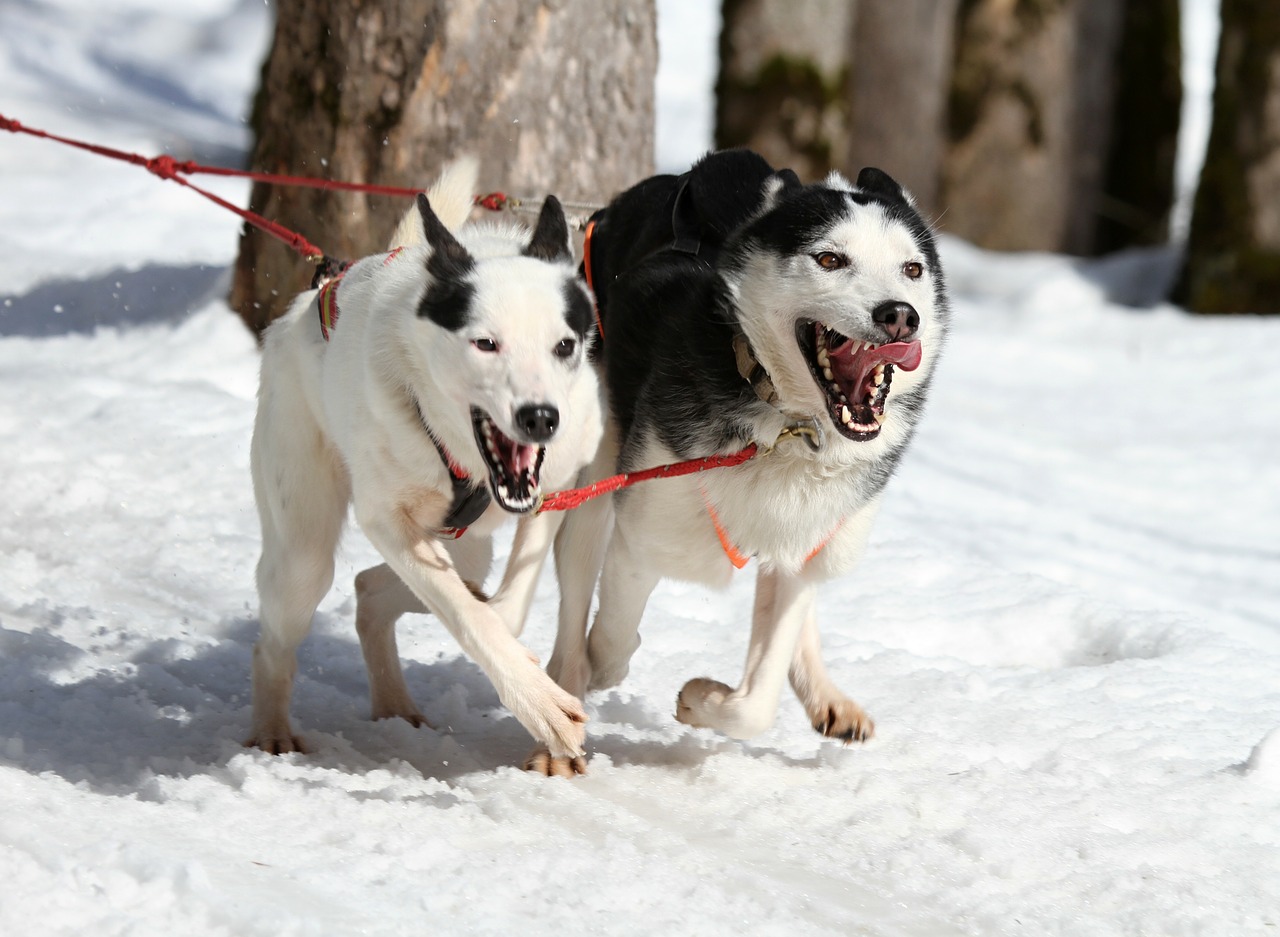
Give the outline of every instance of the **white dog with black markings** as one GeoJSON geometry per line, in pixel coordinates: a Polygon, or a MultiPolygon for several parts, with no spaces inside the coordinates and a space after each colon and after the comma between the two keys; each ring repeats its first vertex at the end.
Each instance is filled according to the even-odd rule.
{"type": "Polygon", "coordinates": [[[425,723],[404,682],[393,634],[401,612],[432,610],[492,681],[502,702],[533,736],[559,757],[581,753],[586,716],[579,700],[553,682],[517,638],[561,514],[534,514],[542,486],[567,486],[595,453],[601,431],[598,383],[586,360],[593,319],[590,296],[575,271],[564,212],[553,196],[546,200],[532,236],[518,224],[468,223],[478,171],[474,160],[453,163],[401,223],[391,251],[362,259],[317,291],[303,294],[265,336],[259,402],[250,459],[264,542],[257,575],[262,632],[253,653],[252,745],[277,754],[304,749],[287,715],[299,646],[333,578],[335,549],[351,503],[360,527],[387,562],[357,576],[358,631],[369,674],[373,715],[425,723]],[[512,515],[522,515],[502,584],[491,602],[478,595],[492,557],[491,532],[512,515]]]}

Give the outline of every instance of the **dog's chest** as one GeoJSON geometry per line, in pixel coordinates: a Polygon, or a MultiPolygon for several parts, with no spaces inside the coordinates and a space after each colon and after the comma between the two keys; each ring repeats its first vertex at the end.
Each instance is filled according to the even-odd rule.
{"type": "Polygon", "coordinates": [[[736,468],[717,469],[683,479],[657,483],[638,498],[632,498],[620,508],[630,515],[628,529],[640,534],[652,555],[657,555],[666,575],[716,585],[724,585],[733,571],[751,558],[794,573],[807,568],[822,578],[840,573],[856,562],[867,537],[879,499],[863,496],[857,473],[827,473],[811,471],[804,461],[774,454],[736,468]]]}

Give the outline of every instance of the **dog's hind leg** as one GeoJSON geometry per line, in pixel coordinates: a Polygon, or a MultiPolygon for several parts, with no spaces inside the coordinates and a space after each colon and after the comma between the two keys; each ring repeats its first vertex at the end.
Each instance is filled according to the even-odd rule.
{"type": "Polygon", "coordinates": [[[410,696],[404,677],[395,637],[396,623],[403,614],[427,612],[426,608],[388,565],[383,564],[360,572],[355,578],[356,600],[356,626],[369,679],[371,703],[371,718],[375,720],[400,717],[417,727],[430,725],[410,696]]]}
{"type": "Polygon", "coordinates": [[[813,613],[814,587],[798,576],[763,569],[758,573],[750,644],[743,678],[737,690],[709,678],[698,678],[688,681],[677,696],[676,717],[681,723],[715,729],[734,738],[750,738],[768,729],[774,721],[782,687],[806,618],[813,613]]]}
{"type": "Polygon", "coordinates": [[[820,638],[814,613],[811,609],[803,625],[789,672],[790,683],[805,709],[815,730],[826,737],[840,740],[846,743],[867,741],[874,735],[874,722],[858,704],[839,690],[829,678],[821,656],[820,638]]]}
{"type": "MultiPolygon", "coordinates": [[[[430,614],[428,609],[387,563],[360,572],[355,578],[356,600],[356,627],[369,679],[371,703],[371,718],[375,720],[399,717],[418,727],[431,725],[415,704],[405,681],[395,635],[396,624],[403,614],[430,614]]],[[[455,540],[449,548],[460,574],[470,590],[478,597],[483,598],[481,590],[492,556],[492,539],[483,535],[455,540]]]]}
{"type": "Polygon", "coordinates": [[[554,544],[556,570],[560,596],[557,631],[553,651],[547,667],[548,673],[559,685],[580,698],[586,693],[591,674],[586,639],[591,603],[604,559],[608,529],[612,521],[612,508],[608,498],[597,498],[576,508],[563,524],[554,544]]]}
{"type": "Polygon", "coordinates": [[[296,650],[309,630],[316,607],[332,584],[334,551],[344,523],[349,490],[346,475],[332,454],[318,445],[305,472],[294,473],[294,465],[277,463],[280,472],[267,479],[256,469],[263,530],[263,551],[257,569],[261,632],[252,654],[252,735],[245,743],[275,754],[306,749],[290,727],[288,709],[296,667],[296,650]]]}
{"type": "Polygon", "coordinates": [[[619,684],[628,673],[630,660],[640,645],[639,626],[650,595],[661,577],[629,543],[621,528],[615,528],[606,552],[601,580],[599,607],[587,641],[587,649],[590,666],[590,689],[605,689],[619,684]]]}

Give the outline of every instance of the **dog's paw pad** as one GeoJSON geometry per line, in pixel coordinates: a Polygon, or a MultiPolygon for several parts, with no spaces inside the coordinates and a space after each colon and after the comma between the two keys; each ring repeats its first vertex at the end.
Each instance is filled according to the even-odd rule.
{"type": "Polygon", "coordinates": [[[539,747],[532,752],[525,761],[523,765],[523,769],[546,777],[560,777],[569,778],[587,774],[585,756],[565,757],[553,756],[547,748],[539,747]]]}
{"type": "Polygon", "coordinates": [[[843,700],[823,707],[818,718],[814,720],[813,727],[817,732],[825,737],[841,741],[846,745],[869,740],[874,734],[874,722],[853,700],[843,700]]]}

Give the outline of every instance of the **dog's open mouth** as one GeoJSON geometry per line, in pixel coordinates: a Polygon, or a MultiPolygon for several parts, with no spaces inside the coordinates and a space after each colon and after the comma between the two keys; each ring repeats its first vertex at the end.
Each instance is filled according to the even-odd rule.
{"type": "Polygon", "coordinates": [[[797,324],[797,339],[818,386],[825,393],[832,422],[842,435],[856,441],[869,441],[877,436],[885,419],[885,409],[895,368],[910,372],[920,366],[923,351],[919,342],[897,342],[879,345],[853,340],[819,322],[803,320],[797,324]]]}
{"type": "Polygon", "coordinates": [[[473,407],[471,411],[474,433],[478,447],[488,467],[490,478],[490,489],[494,499],[501,508],[512,513],[526,513],[536,507],[540,493],[540,470],[545,454],[545,447],[518,443],[502,433],[490,417],[480,409],[473,407]]]}

